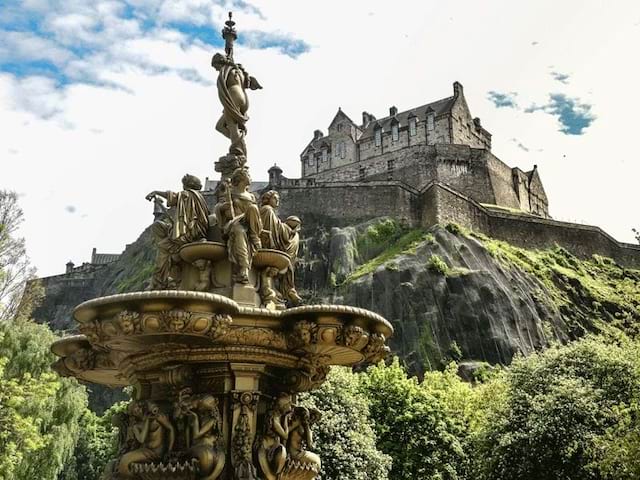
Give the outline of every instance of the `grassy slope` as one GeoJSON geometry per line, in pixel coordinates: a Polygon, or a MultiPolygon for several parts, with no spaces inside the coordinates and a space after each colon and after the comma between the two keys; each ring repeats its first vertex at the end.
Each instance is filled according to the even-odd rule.
{"type": "MultiPolygon", "coordinates": [[[[568,325],[575,327],[577,331],[584,330],[598,330],[604,323],[622,328],[627,332],[635,334],[640,327],[640,271],[624,268],[610,259],[596,255],[588,259],[579,259],[565,249],[558,247],[541,250],[529,250],[473,232],[465,230],[454,224],[445,226],[451,233],[473,239],[481,243],[491,256],[507,268],[519,269],[537,278],[545,289],[547,295],[558,309],[568,325]]],[[[345,279],[341,286],[348,288],[349,283],[373,272],[382,265],[389,269],[397,268],[396,258],[401,255],[413,254],[421,243],[434,241],[434,236],[425,229],[409,229],[388,218],[371,226],[358,237],[357,248],[361,265],[345,279]]],[[[449,267],[435,254],[425,261],[430,269],[449,276],[460,274],[459,269],[449,267]]]]}

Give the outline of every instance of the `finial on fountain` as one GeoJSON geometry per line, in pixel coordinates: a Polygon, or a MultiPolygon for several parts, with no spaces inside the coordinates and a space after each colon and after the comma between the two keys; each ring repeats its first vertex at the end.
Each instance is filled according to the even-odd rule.
{"type": "Polygon", "coordinates": [[[225,26],[222,31],[222,36],[225,41],[225,52],[228,60],[233,61],[233,47],[234,43],[237,38],[237,33],[235,29],[235,23],[232,19],[232,12],[229,12],[229,19],[225,22],[225,26]]]}

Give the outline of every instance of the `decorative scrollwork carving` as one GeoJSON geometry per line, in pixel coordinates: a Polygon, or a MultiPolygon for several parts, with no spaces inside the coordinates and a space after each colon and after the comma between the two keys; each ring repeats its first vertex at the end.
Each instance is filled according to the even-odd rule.
{"type": "Polygon", "coordinates": [[[239,480],[258,480],[257,472],[252,460],[252,452],[253,436],[250,424],[250,418],[251,412],[255,411],[259,398],[259,392],[233,392],[233,402],[234,408],[240,408],[240,412],[238,418],[234,431],[232,445],[232,460],[234,471],[234,479],[239,480]]]}

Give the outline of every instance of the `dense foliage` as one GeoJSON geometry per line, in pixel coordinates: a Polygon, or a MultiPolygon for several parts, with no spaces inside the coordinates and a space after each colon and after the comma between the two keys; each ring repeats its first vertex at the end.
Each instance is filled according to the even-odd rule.
{"type": "Polygon", "coordinates": [[[54,336],[47,327],[24,320],[18,319],[0,323],[0,440],[0,478],[17,480],[37,478],[54,479],[72,456],[79,434],[80,416],[87,406],[86,391],[73,380],[60,378],[49,369],[54,357],[48,352],[54,336]]]}
{"type": "Polygon", "coordinates": [[[315,429],[316,450],[321,455],[323,463],[323,478],[349,480],[387,480],[391,459],[376,447],[376,438],[373,427],[373,422],[369,412],[370,402],[366,395],[362,395],[358,376],[353,374],[347,368],[334,368],[321,388],[310,393],[301,395],[301,403],[306,406],[316,408],[322,412],[322,419],[315,429]]]}

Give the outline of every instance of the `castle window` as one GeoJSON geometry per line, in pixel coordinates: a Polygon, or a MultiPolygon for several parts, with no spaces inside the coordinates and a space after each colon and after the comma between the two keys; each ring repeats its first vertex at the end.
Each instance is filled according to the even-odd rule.
{"type": "Polygon", "coordinates": [[[338,123],[336,128],[338,132],[341,132],[343,128],[343,124],[342,123],[338,123]]]}
{"type": "Polygon", "coordinates": [[[412,117],[409,122],[409,128],[410,136],[415,136],[417,133],[417,118],[413,117],[412,117]]]}
{"type": "Polygon", "coordinates": [[[328,153],[326,148],[322,150],[322,162],[326,162],[327,160],[327,153],[328,153]]]}
{"type": "Polygon", "coordinates": [[[394,160],[388,160],[387,163],[387,174],[388,180],[392,180],[393,178],[393,174],[395,166],[394,163],[395,163],[394,160]]]}
{"type": "Polygon", "coordinates": [[[308,165],[311,167],[315,165],[315,161],[313,156],[311,153],[308,158],[308,165]]]}
{"type": "Polygon", "coordinates": [[[392,126],[392,140],[394,141],[398,141],[399,139],[399,127],[398,123],[394,123],[392,126]]]}
{"type": "Polygon", "coordinates": [[[435,124],[435,119],[433,114],[429,114],[427,118],[427,129],[430,130],[434,130],[435,124]]]}
{"type": "Polygon", "coordinates": [[[381,146],[382,142],[382,129],[380,128],[376,128],[375,131],[375,146],[381,146]]]}
{"type": "Polygon", "coordinates": [[[366,171],[365,167],[361,167],[359,170],[359,178],[361,181],[365,179],[366,171]]]}
{"type": "Polygon", "coordinates": [[[340,156],[343,160],[345,158],[346,154],[346,147],[345,142],[342,142],[338,145],[340,145],[340,156]]]}

